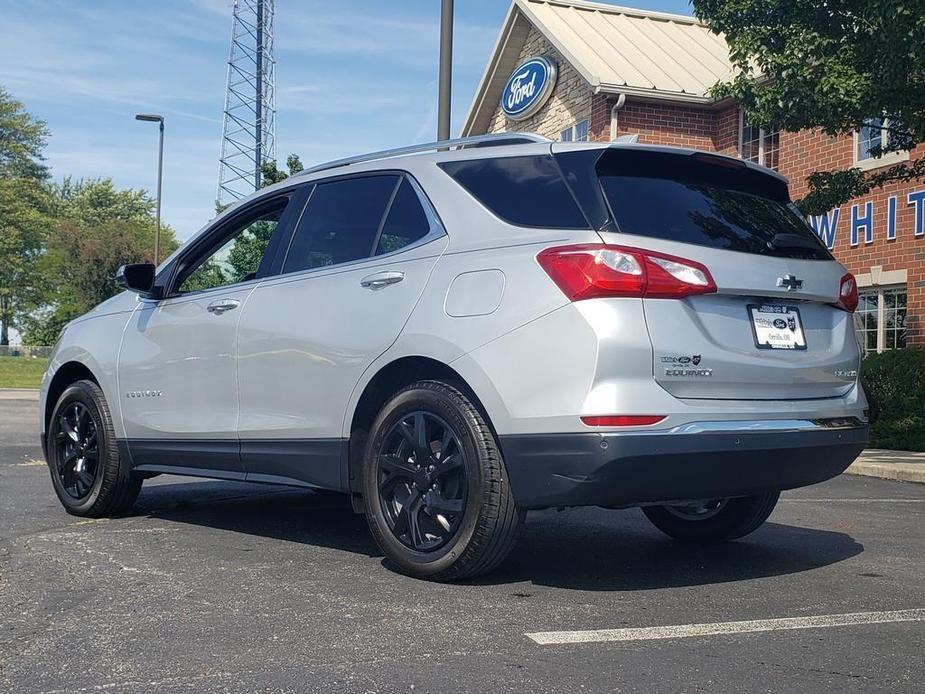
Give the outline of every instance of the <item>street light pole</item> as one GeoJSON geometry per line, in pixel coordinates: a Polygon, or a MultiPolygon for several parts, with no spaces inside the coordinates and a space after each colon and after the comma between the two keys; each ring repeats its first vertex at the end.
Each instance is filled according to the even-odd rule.
{"type": "Polygon", "coordinates": [[[439,64],[438,129],[437,140],[449,140],[450,134],[452,59],[453,25],[453,0],[442,0],[441,12],[439,64]]]}
{"type": "Polygon", "coordinates": [[[142,121],[157,122],[159,125],[159,143],[158,164],[156,198],[156,228],[154,254],[154,264],[156,267],[159,263],[159,248],[160,242],[161,220],[162,184],[163,160],[164,136],[165,125],[163,116],[155,114],[137,114],[136,119],[142,121]]]}

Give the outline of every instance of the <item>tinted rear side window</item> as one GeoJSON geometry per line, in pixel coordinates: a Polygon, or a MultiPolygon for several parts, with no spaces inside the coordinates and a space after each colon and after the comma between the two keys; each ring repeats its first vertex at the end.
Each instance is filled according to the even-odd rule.
{"type": "Polygon", "coordinates": [[[377,244],[376,255],[394,252],[426,236],[430,230],[430,222],[412,185],[407,179],[403,179],[390,207],[377,244]]]}
{"type": "Polygon", "coordinates": [[[518,226],[549,228],[588,229],[589,225],[568,189],[552,156],[521,156],[440,163],[440,167],[494,214],[505,221],[518,226]]]}
{"type": "Polygon", "coordinates": [[[831,259],[830,253],[786,197],[786,186],[779,179],[721,160],[712,164],[707,156],[699,162],[697,157],[634,152],[611,152],[603,156],[597,167],[602,188],[620,232],[747,253],[805,259],[831,259]]]}
{"type": "Polygon", "coordinates": [[[295,231],[283,268],[284,273],[333,265],[369,257],[386,209],[398,183],[398,176],[385,175],[345,179],[318,184],[312,194],[295,231]]]}

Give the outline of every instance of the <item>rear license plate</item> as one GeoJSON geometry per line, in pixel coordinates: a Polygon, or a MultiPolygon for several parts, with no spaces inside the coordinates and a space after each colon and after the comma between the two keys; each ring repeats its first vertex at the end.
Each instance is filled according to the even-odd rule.
{"type": "Polygon", "coordinates": [[[806,344],[799,309],[795,306],[775,304],[763,304],[761,305],[748,305],[747,309],[750,315],[752,330],[756,346],[760,349],[785,350],[806,350],[806,344]]]}

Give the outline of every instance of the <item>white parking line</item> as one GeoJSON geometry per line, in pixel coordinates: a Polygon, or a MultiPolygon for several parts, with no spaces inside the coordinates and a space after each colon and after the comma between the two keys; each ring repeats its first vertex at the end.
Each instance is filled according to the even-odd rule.
{"type": "Polygon", "coordinates": [[[781,497],[780,502],[807,502],[811,503],[834,502],[851,502],[874,503],[925,503],[925,499],[911,499],[889,498],[787,498],[781,497]]]}
{"type": "Polygon", "coordinates": [[[527,637],[540,645],[557,645],[587,643],[641,641],[738,634],[747,633],[849,626],[903,622],[925,621],[925,609],[911,609],[907,610],[870,612],[727,622],[650,627],[576,631],[558,631],[527,633],[527,637]]]}

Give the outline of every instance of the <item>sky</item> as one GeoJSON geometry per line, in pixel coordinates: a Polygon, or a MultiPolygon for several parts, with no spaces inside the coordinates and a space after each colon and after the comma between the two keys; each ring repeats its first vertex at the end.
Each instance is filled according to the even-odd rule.
{"type": "MultiPolygon", "coordinates": [[[[0,84],[49,126],[51,134],[45,156],[54,178],[112,177],[118,187],[156,188],[157,125],[134,120],[135,112],[163,113],[166,124],[162,218],[184,241],[214,216],[226,75],[232,17],[232,0],[0,0],[0,84]]],[[[277,157],[282,163],[290,152],[299,154],[305,166],[353,154],[433,140],[436,132],[439,0],[276,0],[277,120],[277,157]]],[[[455,0],[452,131],[458,133],[509,6],[509,0],[455,0]]],[[[690,4],[684,0],[628,0],[622,4],[691,15],[690,4]]]]}

